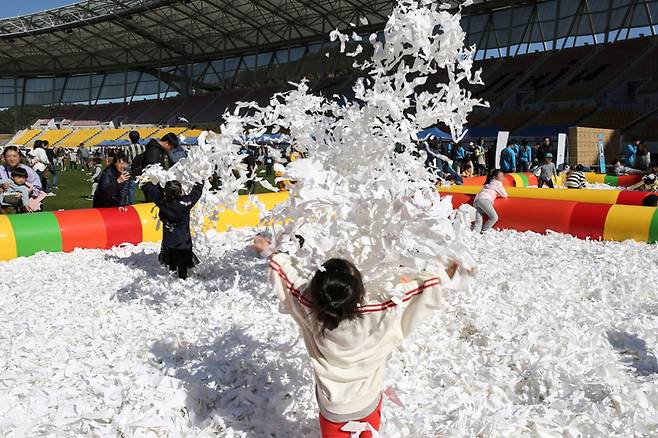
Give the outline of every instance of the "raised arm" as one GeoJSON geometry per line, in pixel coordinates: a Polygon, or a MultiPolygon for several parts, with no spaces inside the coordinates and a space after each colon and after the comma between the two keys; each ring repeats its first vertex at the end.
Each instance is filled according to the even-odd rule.
{"type": "Polygon", "coordinates": [[[403,299],[404,303],[399,318],[399,327],[401,339],[408,336],[429,317],[431,316],[433,312],[442,307],[444,293],[448,290],[463,290],[467,288],[466,278],[467,274],[459,272],[457,263],[452,263],[446,270],[434,276],[430,275],[422,275],[415,278],[408,283],[403,299]]]}
{"type": "Polygon", "coordinates": [[[196,183],[193,187],[189,194],[182,199],[186,202],[192,203],[191,204],[190,208],[192,208],[199,200],[203,192],[204,183],[202,182],[200,183],[196,183]]]}
{"type": "Polygon", "coordinates": [[[310,305],[303,297],[301,293],[300,286],[303,281],[288,254],[275,252],[271,245],[271,240],[258,234],[254,239],[253,247],[261,256],[267,258],[269,262],[269,270],[268,274],[269,282],[279,298],[279,312],[286,314],[292,314],[295,300],[302,304],[310,305]]]}

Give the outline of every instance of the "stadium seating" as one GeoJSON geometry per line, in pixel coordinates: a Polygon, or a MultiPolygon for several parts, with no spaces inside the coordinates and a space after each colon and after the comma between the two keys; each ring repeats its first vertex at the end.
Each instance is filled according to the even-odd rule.
{"type": "Polygon", "coordinates": [[[480,127],[494,127],[508,131],[513,131],[521,127],[526,122],[532,118],[537,114],[530,111],[511,111],[496,115],[495,115],[486,120],[480,127]]]}
{"type": "Polygon", "coordinates": [[[145,124],[157,124],[166,122],[169,115],[174,112],[184,101],[184,97],[176,97],[162,101],[156,101],[136,118],[136,123],[145,124]]]}
{"type": "Polygon", "coordinates": [[[128,140],[128,135],[129,131],[134,130],[140,133],[140,138],[145,139],[150,137],[160,129],[156,127],[141,127],[139,128],[134,128],[129,130],[123,135],[118,138],[124,140],[122,139],[128,140]]]}
{"type": "Polygon", "coordinates": [[[183,132],[183,136],[187,138],[195,138],[199,136],[203,131],[204,130],[198,129],[189,129],[183,132]]]}
{"type": "Polygon", "coordinates": [[[95,136],[101,132],[101,130],[97,128],[90,129],[80,129],[76,130],[62,139],[59,143],[56,143],[57,146],[68,147],[76,147],[82,143],[87,143],[91,138],[95,136]]]}
{"type": "Polygon", "coordinates": [[[28,143],[34,139],[41,134],[42,130],[38,129],[28,129],[19,133],[16,138],[9,143],[16,145],[24,145],[28,143]]]}
{"type": "Polygon", "coordinates": [[[533,125],[556,126],[574,126],[582,119],[597,110],[593,107],[581,107],[579,108],[554,108],[543,111],[539,116],[532,121],[533,125]]]}
{"type": "Polygon", "coordinates": [[[571,74],[571,78],[564,84],[557,88],[546,97],[544,101],[571,101],[588,99],[600,92],[612,80],[618,77],[637,57],[639,53],[643,53],[649,45],[649,39],[642,39],[629,40],[592,48],[596,53],[588,62],[577,65],[571,74]]]}
{"type": "Polygon", "coordinates": [[[188,128],[180,127],[166,127],[168,128],[163,128],[150,135],[151,137],[156,138],[161,138],[165,135],[169,133],[172,133],[178,136],[179,135],[183,133],[188,128]]]}
{"type": "Polygon", "coordinates": [[[99,145],[105,141],[113,141],[118,139],[129,132],[129,129],[108,129],[102,130],[99,134],[92,138],[86,144],[90,146],[95,146],[99,145]]]}
{"type": "Polygon", "coordinates": [[[597,127],[611,129],[621,129],[633,122],[654,109],[656,107],[643,104],[627,104],[601,109],[591,116],[583,120],[580,124],[587,127],[597,127]]]}
{"type": "Polygon", "coordinates": [[[50,145],[55,145],[66,137],[73,133],[73,129],[54,129],[52,130],[48,129],[37,139],[42,140],[47,140],[50,145]]]}

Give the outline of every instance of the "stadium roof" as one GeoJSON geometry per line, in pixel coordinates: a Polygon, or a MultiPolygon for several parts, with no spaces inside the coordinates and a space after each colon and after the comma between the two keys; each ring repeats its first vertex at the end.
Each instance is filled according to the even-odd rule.
{"type": "MultiPolygon", "coordinates": [[[[338,54],[338,43],[327,41],[332,29],[352,30],[362,35],[382,30],[396,0],[86,0],[71,5],[23,16],[0,20],[0,108],[16,106],[115,102],[198,94],[228,89],[276,86],[304,78],[321,80],[344,77],[353,73],[353,59],[338,54]]],[[[467,43],[478,46],[475,59],[507,57],[586,45],[603,44],[634,37],[657,35],[658,0],[473,0],[472,4],[464,9],[462,23],[467,35],[467,43]]],[[[449,4],[455,8],[462,1],[450,0],[449,4]]]]}
{"type": "MultiPolygon", "coordinates": [[[[356,24],[356,31],[362,33],[381,30],[395,2],[391,0],[87,0],[70,5],[27,15],[0,20],[0,75],[56,75],[121,70],[127,67],[179,65],[249,53],[261,53],[268,50],[326,40],[328,33],[335,28],[349,28],[351,23],[356,24]]],[[[482,8],[503,7],[525,2],[517,0],[476,0],[471,8],[475,12],[482,8]]]]}

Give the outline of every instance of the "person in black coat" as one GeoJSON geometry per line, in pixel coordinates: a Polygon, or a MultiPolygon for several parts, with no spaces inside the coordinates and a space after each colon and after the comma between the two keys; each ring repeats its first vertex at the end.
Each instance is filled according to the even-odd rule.
{"type": "Polygon", "coordinates": [[[127,199],[127,183],[131,177],[129,172],[125,171],[129,161],[124,154],[120,153],[114,155],[111,165],[104,169],[99,178],[98,185],[93,197],[93,208],[118,207],[122,207],[126,205],[127,199]]]}
{"type": "Polygon", "coordinates": [[[145,150],[143,154],[142,167],[145,168],[150,165],[159,164],[164,168],[165,162],[165,152],[162,147],[161,142],[153,138],[151,138],[145,146],[145,150]]]}
{"type": "Polygon", "coordinates": [[[193,246],[190,228],[190,211],[199,200],[203,192],[203,183],[196,183],[188,195],[183,194],[181,183],[177,181],[170,181],[165,184],[164,191],[158,186],[153,185],[144,187],[159,208],[159,217],[163,224],[163,238],[159,259],[162,264],[169,267],[171,271],[177,272],[179,278],[186,279],[188,270],[197,264],[198,260],[193,251],[193,246]]]}

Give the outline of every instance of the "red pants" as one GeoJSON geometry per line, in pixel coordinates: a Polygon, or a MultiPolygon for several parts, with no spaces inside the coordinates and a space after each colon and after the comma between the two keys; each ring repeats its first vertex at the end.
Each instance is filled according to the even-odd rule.
{"type": "MultiPolygon", "coordinates": [[[[340,423],[335,423],[325,419],[320,413],[320,429],[322,438],[350,438],[350,432],[342,431],[341,428],[348,422],[340,423]]],[[[359,420],[359,422],[368,422],[375,430],[379,431],[381,420],[382,397],[377,407],[370,415],[359,420]]],[[[360,438],[372,438],[372,433],[369,431],[361,433],[360,438]]]]}

